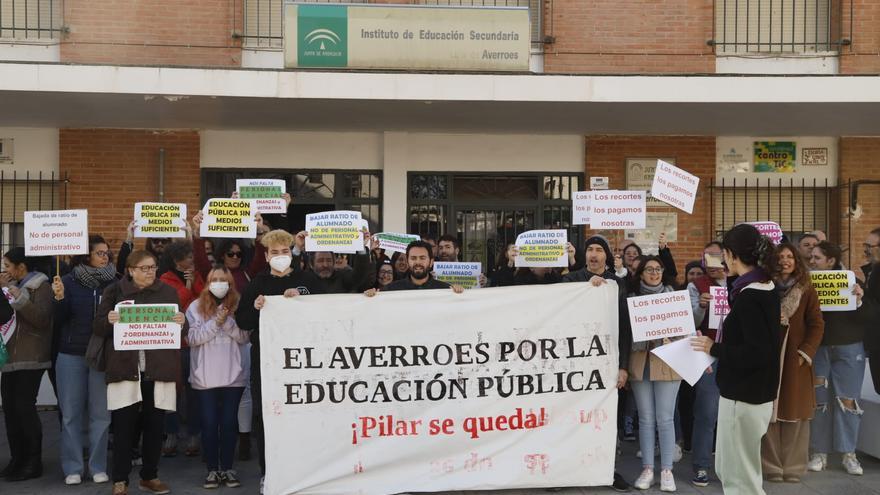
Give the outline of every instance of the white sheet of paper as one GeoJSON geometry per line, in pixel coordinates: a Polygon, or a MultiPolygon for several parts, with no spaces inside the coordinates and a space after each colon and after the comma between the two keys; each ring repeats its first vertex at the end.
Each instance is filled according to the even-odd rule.
{"type": "Polygon", "coordinates": [[[856,280],[854,272],[845,270],[836,271],[831,270],[827,271],[814,271],[810,272],[811,280],[818,295],[820,307],[821,311],[855,311],[857,308],[857,300],[852,291],[856,284],[856,280]]]}
{"type": "Polygon", "coordinates": [[[691,214],[692,213],[700,179],[684,170],[662,160],[657,160],[657,164],[651,190],[651,196],[657,199],[691,214]]]}
{"type": "Polygon", "coordinates": [[[630,320],[632,331],[633,341],[638,342],[687,335],[695,333],[695,327],[689,291],[683,290],[658,294],[633,297],[627,299],[630,320]]]}
{"type": "Polygon", "coordinates": [[[644,229],[646,225],[646,191],[631,191],[610,190],[606,191],[594,191],[591,197],[590,228],[595,230],[618,229],[644,229]]]}
{"type": "Polygon", "coordinates": [[[662,360],[684,379],[688,383],[692,386],[701,378],[707,367],[713,364],[716,359],[705,352],[697,351],[691,347],[690,338],[687,337],[656,348],[650,351],[662,360]]]}
{"type": "Polygon", "coordinates": [[[515,259],[515,267],[568,267],[568,255],[564,249],[567,242],[567,230],[559,229],[557,230],[531,230],[518,235],[515,243],[519,251],[515,259]]]}
{"type": "Polygon", "coordinates": [[[590,214],[591,208],[590,203],[592,191],[579,191],[574,193],[572,208],[572,225],[590,225],[590,214]]]}
{"type": "Polygon", "coordinates": [[[134,219],[136,223],[134,236],[138,238],[186,238],[186,232],[181,228],[186,226],[187,208],[186,203],[163,203],[139,202],[134,204],[134,219]]]}
{"type": "Polygon", "coordinates": [[[362,218],[361,212],[340,210],[309,214],[306,215],[306,229],[309,234],[306,238],[306,252],[329,251],[336,253],[352,253],[361,251],[364,247],[363,227],[367,224],[362,218]]]}
{"type": "Polygon", "coordinates": [[[24,212],[24,240],[26,256],[48,256],[89,254],[88,233],[88,211],[84,209],[78,210],[63,210],[29,211],[24,212]]]}
{"type": "Polygon", "coordinates": [[[287,205],[285,200],[281,197],[286,191],[286,181],[278,179],[236,179],[236,189],[240,199],[247,199],[251,200],[255,211],[267,214],[287,214],[287,205]]]}

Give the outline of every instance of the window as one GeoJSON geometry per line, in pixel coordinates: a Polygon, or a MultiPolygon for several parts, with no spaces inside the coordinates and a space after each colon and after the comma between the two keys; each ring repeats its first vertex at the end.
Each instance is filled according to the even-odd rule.
{"type": "Polygon", "coordinates": [[[63,30],[63,0],[0,0],[0,40],[12,40],[45,41],[58,40],[63,30]]]}
{"type": "Polygon", "coordinates": [[[45,174],[41,172],[36,174],[27,172],[23,174],[0,171],[0,252],[4,253],[11,248],[24,245],[24,211],[65,209],[67,202],[67,179],[59,178],[55,173],[45,174]]]}
{"type": "Polygon", "coordinates": [[[841,42],[841,12],[843,0],[715,0],[714,46],[718,55],[752,53],[811,53],[837,51],[841,42]]]}

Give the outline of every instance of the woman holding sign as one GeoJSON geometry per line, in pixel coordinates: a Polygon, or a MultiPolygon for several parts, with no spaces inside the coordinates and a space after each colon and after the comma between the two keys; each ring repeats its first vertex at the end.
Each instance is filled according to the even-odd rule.
{"type": "Polygon", "coordinates": [[[0,393],[2,400],[6,431],[11,457],[10,462],[0,475],[8,481],[20,481],[38,477],[42,475],[42,425],[36,409],[36,401],[44,371],[51,367],[51,346],[53,330],[52,311],[52,291],[46,275],[34,270],[35,258],[25,257],[25,248],[17,247],[7,252],[2,258],[4,271],[0,275],[0,283],[4,292],[11,296],[10,305],[15,311],[15,328],[5,345],[9,356],[8,361],[0,369],[0,393]]]}
{"type": "MultiPolygon", "coordinates": [[[[650,350],[670,342],[668,338],[632,343],[629,365],[630,382],[639,412],[639,441],[642,454],[643,471],[633,485],[638,489],[647,490],[654,484],[654,469],[653,458],[655,435],[659,435],[661,466],[660,491],[671,492],[676,491],[672,470],[675,455],[676,441],[674,421],[677,394],[682,378],[650,350]]],[[[634,273],[638,286],[629,296],[633,297],[673,292],[675,288],[664,284],[664,268],[659,256],[647,256],[634,273]]]]}
{"type": "MultiPolygon", "coordinates": [[[[807,466],[810,471],[823,471],[827,466],[827,455],[832,449],[843,454],[842,465],[850,475],[863,475],[863,470],[855,454],[862,411],[857,401],[860,396],[865,372],[865,351],[863,343],[867,323],[861,308],[862,289],[857,283],[853,289],[859,309],[855,311],[823,311],[825,330],[813,364],[818,385],[814,389],[817,406],[815,416],[811,424],[810,448],[813,452],[807,466]]],[[[823,240],[812,250],[811,265],[814,270],[841,270],[841,249],[823,240]]]]}
{"type": "MultiPolygon", "coordinates": [[[[143,465],[140,472],[139,490],[159,495],[169,493],[170,489],[158,479],[158,464],[163,437],[165,410],[176,410],[176,381],[180,373],[180,349],[116,350],[114,345],[105,346],[107,397],[108,408],[111,412],[114,441],[112,474],[114,495],[127,495],[131,462],[132,442],[135,429],[141,422],[143,429],[143,465]]],[[[176,290],[157,279],[158,261],[154,255],[141,249],[131,253],[127,260],[126,277],[105,290],[94,321],[93,334],[110,340],[114,334],[114,324],[121,322],[116,306],[120,304],[150,305],[163,304],[180,304],[176,290]]],[[[178,311],[173,317],[173,322],[181,326],[181,339],[186,337],[187,329],[185,315],[178,311]]]]}
{"type": "Polygon", "coordinates": [[[71,261],[72,271],[62,278],[56,278],[52,285],[54,296],[55,321],[60,331],[60,346],[56,365],[58,388],[58,399],[62,409],[61,464],[67,485],[80,484],[84,473],[83,456],[83,445],[90,446],[88,468],[94,482],[101,483],[109,481],[107,473],[107,449],[110,424],[110,413],[107,408],[107,389],[103,370],[90,369],[85,357],[91,338],[96,311],[105,288],[116,281],[118,276],[109,247],[102,236],[89,235],[89,254],[74,256],[71,261]],[[88,424],[85,433],[83,427],[84,421],[88,424]],[[82,437],[88,433],[88,442],[82,437]]]}
{"type": "Polygon", "coordinates": [[[762,442],[762,455],[763,475],[767,480],[777,482],[798,482],[806,470],[809,442],[809,421],[813,416],[815,405],[813,389],[814,378],[812,365],[824,331],[824,323],[820,309],[818,295],[811,282],[808,269],[796,248],[787,242],[776,247],[773,270],[774,282],[781,298],[782,330],[781,375],[779,393],[774,409],[774,418],[762,442]]]}
{"type": "Polygon", "coordinates": [[[722,483],[724,493],[728,495],[763,494],[761,463],[761,439],[767,431],[773,412],[773,401],[777,398],[780,369],[780,300],[774,284],[767,271],[772,263],[773,249],[771,242],[752,225],[739,224],[725,234],[722,242],[725,261],[731,276],[738,276],[731,289],[729,297],[731,309],[714,340],[706,336],[692,337],[692,347],[717,358],[716,379],[720,392],[716,447],[715,469],[722,483]]]}

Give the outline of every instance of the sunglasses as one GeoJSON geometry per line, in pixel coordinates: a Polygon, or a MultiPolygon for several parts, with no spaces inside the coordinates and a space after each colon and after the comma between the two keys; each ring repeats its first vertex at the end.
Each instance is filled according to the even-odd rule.
{"type": "Polygon", "coordinates": [[[230,258],[241,258],[243,254],[239,251],[240,252],[233,252],[231,251],[226,253],[226,256],[230,258]]]}

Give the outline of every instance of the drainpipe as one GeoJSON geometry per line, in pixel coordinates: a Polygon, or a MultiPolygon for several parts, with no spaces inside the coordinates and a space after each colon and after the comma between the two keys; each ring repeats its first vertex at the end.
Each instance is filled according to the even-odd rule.
{"type": "Polygon", "coordinates": [[[158,166],[158,202],[165,202],[165,191],[164,187],[165,183],[165,149],[160,147],[159,151],[158,166]]]}

